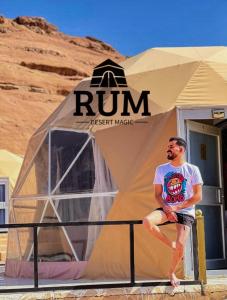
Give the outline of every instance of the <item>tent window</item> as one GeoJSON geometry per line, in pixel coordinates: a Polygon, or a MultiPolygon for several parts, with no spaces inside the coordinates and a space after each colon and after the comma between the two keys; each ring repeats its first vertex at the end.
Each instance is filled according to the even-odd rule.
{"type": "Polygon", "coordinates": [[[93,193],[112,192],[117,190],[105,161],[101,154],[100,150],[98,146],[95,141],[91,139],[87,144],[81,151],[74,163],[67,171],[60,183],[57,187],[54,192],[55,194],[74,193],[93,193]]]}
{"type": "MultiPolygon", "coordinates": [[[[69,167],[72,162],[78,154],[88,138],[88,133],[82,133],[67,131],[56,130],[51,132],[51,190],[53,190],[56,186],[59,181],[65,173],[69,167]]],[[[62,191],[64,190],[64,183],[61,187],[62,191]]],[[[68,182],[70,185],[70,181],[68,178],[68,182]]]]}
{"type": "Polygon", "coordinates": [[[95,174],[93,154],[92,145],[91,141],[90,141],[81,153],[68,173],[60,185],[56,192],[57,194],[70,193],[77,193],[88,192],[92,190],[94,185],[95,179],[95,174]]]}

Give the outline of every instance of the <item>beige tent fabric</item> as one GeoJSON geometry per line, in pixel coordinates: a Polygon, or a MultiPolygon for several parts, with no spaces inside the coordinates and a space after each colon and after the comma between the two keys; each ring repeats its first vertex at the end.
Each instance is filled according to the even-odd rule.
{"type": "MultiPolygon", "coordinates": [[[[137,124],[130,127],[124,126],[96,132],[95,137],[100,146],[112,174],[119,186],[119,192],[107,217],[108,220],[134,220],[142,219],[158,205],[154,199],[153,190],[153,183],[154,172],[157,165],[166,161],[166,144],[170,136],[176,135],[176,111],[174,110],[149,119],[147,124],[137,124]]],[[[94,278],[129,278],[129,230],[128,226],[109,226],[103,228],[97,241],[84,276],[94,278]]],[[[160,242],[153,238],[151,236],[142,225],[135,225],[135,247],[136,275],[137,279],[142,278],[167,278],[171,255],[171,251],[160,242]]],[[[175,225],[171,225],[163,226],[162,230],[173,238],[175,234],[175,225]]],[[[181,264],[178,269],[178,276],[183,276],[183,265],[181,264]]]]}
{"type": "Polygon", "coordinates": [[[150,110],[152,115],[172,109],[177,105],[176,100],[179,95],[185,88],[196,70],[199,66],[198,61],[193,63],[189,63],[178,66],[164,68],[149,72],[136,74],[130,74],[127,76],[128,84],[138,91],[145,90],[150,90],[150,98],[154,103],[160,107],[160,110],[154,110],[154,106],[150,103],[150,110]]]}
{"type": "MultiPolygon", "coordinates": [[[[29,142],[28,146],[23,162],[15,187],[13,191],[13,195],[11,196],[15,196],[23,183],[24,183],[25,177],[27,173],[30,169],[31,168],[33,163],[34,163],[34,159],[47,135],[47,131],[46,130],[42,130],[44,131],[41,131],[37,134],[32,136],[29,142]]],[[[35,183],[32,184],[35,185],[35,183]]]]}
{"type": "Polygon", "coordinates": [[[168,67],[178,67],[183,64],[191,62],[212,61],[218,60],[222,63],[226,63],[226,47],[222,46],[215,46],[213,47],[174,47],[156,48],[152,48],[145,51],[121,63],[121,64],[125,69],[126,75],[129,74],[151,71],[168,67]]]}
{"type": "MultiPolygon", "coordinates": [[[[226,96],[227,90],[227,48],[223,47],[184,47],[180,48],[156,48],[150,49],[138,55],[126,60],[122,65],[125,69],[127,83],[134,100],[138,101],[141,91],[146,90],[150,91],[149,100],[149,109],[152,116],[164,112],[168,111],[176,107],[195,107],[225,105],[227,104],[226,96]]],[[[117,119],[120,120],[136,120],[142,117],[138,114],[133,114],[129,117],[121,117],[123,97],[120,93],[118,99],[118,110],[114,117],[106,117],[98,115],[96,119],[105,120],[117,119]]],[[[90,129],[94,132],[116,125],[113,122],[102,126],[95,125],[90,129]]],[[[105,110],[110,111],[112,107],[112,96],[106,98],[105,106],[105,110]]]]}
{"type": "Polygon", "coordinates": [[[14,187],[15,186],[18,175],[23,161],[23,158],[17,155],[6,150],[2,150],[4,149],[0,150],[0,177],[8,177],[9,179],[9,186],[10,194],[11,194],[14,187]]]}
{"type": "MultiPolygon", "coordinates": [[[[199,107],[207,105],[213,106],[226,104],[226,98],[227,86],[226,82],[227,76],[227,48],[222,46],[216,46],[212,47],[192,47],[162,48],[153,48],[128,59],[120,64],[124,67],[128,86],[135,100],[138,98],[142,90],[150,90],[149,103],[149,107],[152,115],[158,114],[172,109],[177,106],[179,107],[190,106],[199,107]]],[[[115,125],[114,123],[103,126],[91,126],[87,123],[82,123],[94,119],[111,119],[113,118],[101,116],[97,111],[97,98],[95,94],[96,88],[90,88],[90,77],[80,82],[74,90],[89,90],[94,96],[93,108],[97,113],[96,117],[79,117],[75,118],[71,115],[75,110],[75,96],[72,91],[66,98],[58,108],[37,131],[37,133],[45,129],[55,126],[61,126],[65,128],[84,129],[89,129],[93,131],[101,130],[115,125]]],[[[112,97],[107,96],[105,102],[105,110],[110,110],[112,106],[112,97]]],[[[125,119],[120,114],[120,108],[114,118],[125,119]]],[[[133,114],[131,117],[127,117],[127,119],[139,119],[138,115],[133,114]]],[[[122,100],[122,95],[119,95],[119,104],[122,100]]]]}
{"type": "MultiPolygon", "coordinates": [[[[94,119],[98,116],[80,116],[76,117],[73,115],[75,111],[76,105],[76,98],[73,91],[84,91],[82,90],[88,91],[93,94],[94,100],[91,105],[94,112],[97,112],[97,97],[94,95],[96,91],[95,89],[90,89],[90,79],[86,79],[82,80],[60,105],[50,116],[40,128],[36,132],[36,134],[45,129],[51,129],[49,128],[59,127],[67,129],[88,130],[90,127],[90,120],[94,119]]],[[[82,106],[81,110],[83,113],[87,110],[82,106]]]]}
{"type": "MultiPolygon", "coordinates": [[[[211,106],[222,105],[227,104],[226,96],[227,88],[227,47],[181,47],[177,48],[158,48],[150,49],[139,55],[129,59],[121,64],[125,69],[126,76],[129,86],[138,91],[142,89],[151,90],[150,100],[158,104],[161,108],[157,113],[167,111],[177,106],[182,107],[188,106],[192,107],[211,106]]],[[[152,115],[154,115],[151,103],[150,108],[152,115]]]]}
{"type": "MultiPolygon", "coordinates": [[[[42,195],[47,194],[48,190],[48,136],[46,136],[43,141],[42,146],[37,149],[34,150],[38,150],[33,160],[30,168],[27,173],[25,178],[21,180],[19,190],[17,191],[17,195],[21,196],[30,195],[42,195]]],[[[25,162],[26,163],[27,161],[27,157],[25,162]]],[[[19,179],[18,181],[18,186],[19,184],[19,179]]],[[[14,192],[15,196],[16,192],[14,192]]]]}
{"type": "MultiPolygon", "coordinates": [[[[149,90],[149,109],[152,115],[154,115],[171,110],[175,107],[194,107],[223,105],[227,103],[226,99],[227,85],[226,81],[227,77],[227,48],[222,46],[216,47],[189,47],[167,48],[153,48],[128,59],[120,64],[124,67],[129,90],[132,92],[133,99],[137,100],[142,90],[149,90]]],[[[114,117],[103,117],[97,111],[97,105],[98,101],[95,88],[90,88],[90,77],[80,82],[74,90],[88,90],[93,94],[94,98],[92,106],[97,113],[95,117],[72,117],[75,110],[75,96],[72,91],[65,100],[40,128],[37,132],[55,126],[78,129],[88,129],[94,132],[117,125],[114,122],[100,126],[88,124],[93,119],[108,120],[130,120],[136,120],[143,117],[137,114],[133,114],[126,118],[121,116],[121,104],[123,100],[121,93],[118,98],[118,111],[114,117]]],[[[112,97],[106,94],[105,105],[105,110],[110,111],[112,107],[112,97]]],[[[121,88],[117,90],[123,90],[127,88],[121,88]]]]}
{"type": "Polygon", "coordinates": [[[227,81],[226,83],[227,75],[227,64],[220,65],[212,62],[208,63],[201,63],[185,87],[178,96],[176,100],[176,105],[183,106],[189,105],[190,106],[196,106],[198,107],[205,106],[226,105],[227,103],[226,97],[227,91],[227,81]]]}

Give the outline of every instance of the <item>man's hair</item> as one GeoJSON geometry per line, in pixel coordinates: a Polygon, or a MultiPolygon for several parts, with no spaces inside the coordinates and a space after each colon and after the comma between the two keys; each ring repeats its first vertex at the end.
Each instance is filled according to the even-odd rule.
{"type": "Polygon", "coordinates": [[[169,140],[169,142],[174,141],[176,141],[176,143],[178,146],[182,146],[186,151],[187,146],[187,142],[182,138],[178,137],[170,137],[169,140]]]}

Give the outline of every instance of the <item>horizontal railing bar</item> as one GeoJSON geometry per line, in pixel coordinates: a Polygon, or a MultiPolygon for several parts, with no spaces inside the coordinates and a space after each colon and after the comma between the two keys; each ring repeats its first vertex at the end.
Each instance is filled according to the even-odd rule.
{"type": "MultiPolygon", "coordinates": [[[[28,288],[23,287],[21,288],[6,288],[0,289],[0,293],[24,292],[39,291],[60,290],[69,290],[84,289],[111,288],[115,288],[141,286],[169,286],[171,285],[170,281],[136,281],[134,277],[134,269],[133,271],[134,250],[131,254],[133,258],[130,271],[131,282],[106,283],[102,283],[94,284],[89,283],[74,285],[58,285],[38,286],[38,265],[37,258],[35,259],[36,263],[34,265],[36,275],[34,279],[35,279],[35,286],[28,288]]],[[[134,245],[133,234],[133,225],[142,224],[142,220],[117,220],[113,221],[92,221],[68,222],[46,223],[40,223],[6,224],[1,224],[0,228],[24,228],[28,227],[33,228],[36,232],[38,227],[48,227],[71,226],[79,226],[102,225],[130,225],[130,232],[131,234],[130,245],[132,248],[132,241],[134,245]]],[[[180,283],[184,285],[186,284],[189,285],[197,284],[201,285],[201,282],[198,280],[193,280],[189,281],[181,281],[180,283]]],[[[36,249],[38,246],[36,244],[36,249]]]]}
{"type": "MultiPolygon", "coordinates": [[[[53,290],[67,290],[88,289],[96,289],[101,288],[99,289],[110,288],[121,288],[139,286],[169,286],[171,285],[170,281],[159,281],[161,282],[155,281],[149,281],[151,282],[145,281],[147,282],[136,282],[133,284],[125,282],[126,283],[110,283],[104,284],[106,283],[100,284],[84,284],[80,285],[58,286],[54,285],[52,286],[48,285],[47,287],[44,286],[40,286],[39,288],[23,288],[1,289],[0,287],[0,294],[5,293],[10,293],[15,292],[13,293],[22,292],[29,292],[33,291],[37,292],[53,290]]],[[[201,285],[201,282],[197,280],[193,280],[191,281],[181,281],[180,284],[183,285],[201,285]]]]}
{"type": "Polygon", "coordinates": [[[12,224],[0,224],[0,229],[3,228],[15,228],[36,227],[44,227],[63,226],[79,226],[98,225],[127,225],[134,224],[134,225],[138,224],[142,224],[142,220],[121,220],[117,221],[91,221],[67,222],[63,222],[43,223],[34,223],[12,224]]]}

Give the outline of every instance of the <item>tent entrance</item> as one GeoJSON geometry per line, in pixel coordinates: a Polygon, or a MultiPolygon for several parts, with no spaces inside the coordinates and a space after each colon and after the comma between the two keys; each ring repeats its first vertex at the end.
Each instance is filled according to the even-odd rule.
{"type": "Polygon", "coordinates": [[[216,270],[227,269],[227,222],[226,218],[227,212],[227,119],[212,119],[212,109],[205,109],[194,109],[182,110],[179,115],[179,134],[187,139],[188,145],[187,160],[199,167],[204,181],[203,190],[203,199],[195,208],[202,209],[205,221],[205,237],[207,270],[216,270]]]}
{"type": "Polygon", "coordinates": [[[199,205],[196,205],[196,208],[201,209],[203,213],[205,221],[205,231],[206,241],[205,239],[206,249],[207,269],[219,269],[227,266],[225,243],[225,237],[224,230],[225,232],[224,215],[225,206],[224,199],[224,191],[222,171],[221,139],[222,137],[221,130],[215,126],[197,122],[187,121],[187,135],[189,144],[188,155],[188,160],[199,167],[204,181],[203,190],[203,198],[199,205]]]}

